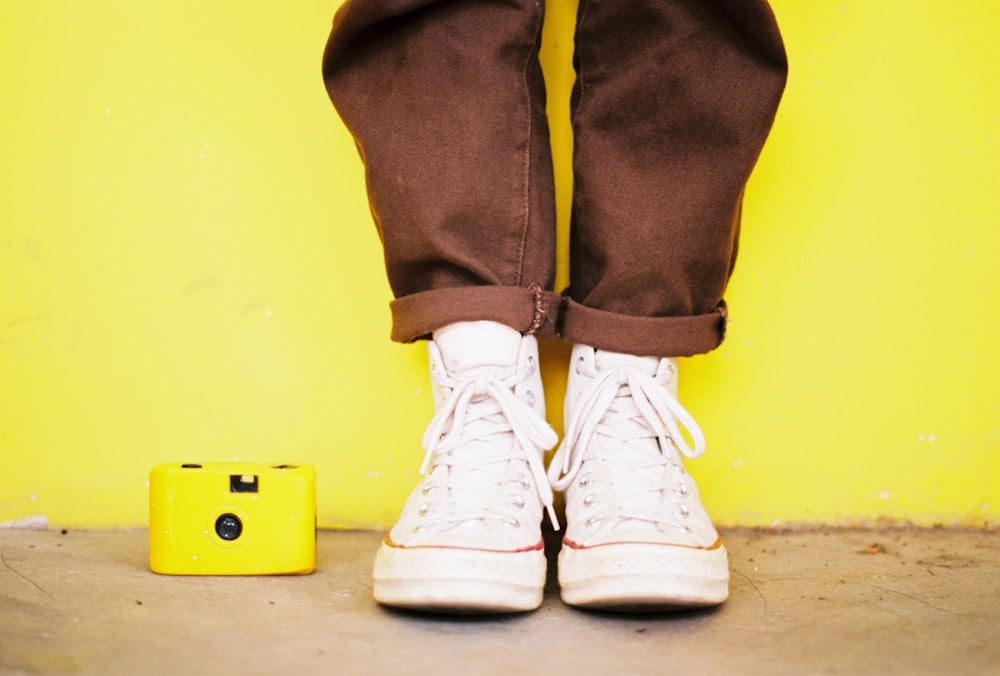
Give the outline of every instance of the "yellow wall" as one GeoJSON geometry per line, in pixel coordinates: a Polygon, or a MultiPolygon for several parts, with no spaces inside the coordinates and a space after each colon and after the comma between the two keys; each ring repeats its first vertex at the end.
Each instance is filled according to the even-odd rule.
{"type": "MultiPolygon", "coordinates": [[[[198,459],[299,460],[318,466],[321,526],[360,527],[391,524],[421,462],[419,440],[430,411],[423,347],[388,343],[388,293],[354,148],[324,96],[318,62],[336,0],[285,3],[4,0],[0,13],[0,522],[42,514],[59,526],[144,524],[147,471],[160,461],[198,459]]],[[[793,64],[791,78],[775,130],[749,188],[742,253],[729,298],[735,320],[724,348],[683,364],[683,398],[709,434],[710,453],[691,465],[719,522],[729,525],[805,521],[849,523],[882,517],[928,523],[995,524],[1000,516],[1000,250],[998,121],[1000,12],[992,2],[909,0],[773,0],[793,64]]],[[[546,52],[559,171],[565,175],[570,140],[565,122],[570,72],[555,62],[570,57],[572,6],[551,0],[546,52]]],[[[560,423],[561,364],[546,370],[553,423],[560,423]]],[[[566,347],[550,342],[543,356],[562,362],[566,347]]],[[[568,179],[563,175],[559,205],[565,226],[568,179]]]]}

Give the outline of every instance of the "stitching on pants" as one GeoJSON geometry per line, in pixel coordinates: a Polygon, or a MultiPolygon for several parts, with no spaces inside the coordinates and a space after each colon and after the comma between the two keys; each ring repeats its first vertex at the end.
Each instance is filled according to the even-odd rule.
{"type": "Polygon", "coordinates": [[[528,231],[531,225],[531,172],[534,128],[533,111],[534,100],[532,95],[531,84],[528,73],[532,58],[538,58],[537,53],[540,44],[544,17],[544,7],[540,4],[539,0],[535,0],[536,13],[538,17],[535,26],[535,36],[527,57],[523,64],[521,73],[526,98],[527,120],[527,130],[526,149],[524,155],[524,180],[522,189],[523,207],[524,205],[521,238],[517,255],[517,277],[519,282],[523,278],[525,253],[528,237],[528,231]]]}
{"type": "Polygon", "coordinates": [[[581,0],[582,9],[578,11],[574,49],[577,56],[577,80],[578,92],[575,110],[572,111],[571,120],[571,124],[575,124],[582,103],[586,81],[584,69],[583,46],[583,28],[589,9],[590,0],[581,0]]]}
{"type": "Polygon", "coordinates": [[[725,301],[720,301],[719,305],[714,309],[721,316],[721,324],[719,340],[717,345],[721,345],[726,337],[729,319],[728,314],[728,309],[725,301]]]}
{"type": "Polygon", "coordinates": [[[531,324],[526,332],[526,336],[536,333],[545,321],[548,315],[546,302],[544,293],[539,285],[536,282],[529,287],[532,293],[534,312],[533,319],[531,324]]]}
{"type": "MultiPolygon", "coordinates": [[[[587,73],[584,44],[585,37],[584,30],[590,7],[590,0],[581,0],[577,12],[574,40],[574,55],[577,74],[576,83],[577,88],[575,106],[571,111],[570,121],[575,144],[579,128],[577,120],[583,107],[587,85],[587,73]]],[[[573,237],[570,238],[570,280],[579,280],[581,293],[589,293],[586,282],[587,276],[586,258],[584,254],[585,229],[584,209],[577,209],[576,189],[574,186],[571,205],[571,220],[575,223],[570,226],[575,232],[577,243],[575,249],[572,245],[573,237]]]]}

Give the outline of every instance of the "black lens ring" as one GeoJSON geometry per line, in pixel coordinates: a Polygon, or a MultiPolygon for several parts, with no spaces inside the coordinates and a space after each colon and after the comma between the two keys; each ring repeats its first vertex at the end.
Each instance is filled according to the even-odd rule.
{"type": "Polygon", "coordinates": [[[222,539],[228,541],[233,541],[237,539],[241,536],[243,529],[243,524],[241,520],[237,515],[230,513],[224,513],[218,517],[215,523],[215,533],[222,539]]]}

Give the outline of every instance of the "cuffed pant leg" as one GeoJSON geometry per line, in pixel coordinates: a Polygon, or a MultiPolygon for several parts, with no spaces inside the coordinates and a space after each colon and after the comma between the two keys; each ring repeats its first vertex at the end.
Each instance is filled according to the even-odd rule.
{"type": "Polygon", "coordinates": [[[682,356],[710,351],[721,342],[725,328],[724,292],[735,261],[743,190],[769,131],[784,86],[787,67],[782,41],[770,9],[765,0],[580,0],[575,59],[578,77],[573,94],[575,192],[571,228],[571,280],[561,334],[570,342],[630,353],[682,356]]]}
{"type": "Polygon", "coordinates": [[[398,298],[391,303],[393,323],[392,339],[399,342],[409,342],[428,337],[435,329],[460,321],[484,320],[502,323],[524,334],[532,334],[542,337],[554,337],[562,299],[559,294],[538,287],[522,288],[499,286],[470,286],[436,289],[398,298]]]}
{"type": "Polygon", "coordinates": [[[484,0],[348,0],[337,13],[324,56],[323,71],[330,98],[356,141],[364,163],[370,206],[383,244],[389,283],[397,300],[393,303],[394,339],[413,340],[451,321],[493,319],[509,322],[529,317],[521,331],[535,324],[539,298],[553,287],[555,253],[553,178],[545,108],[545,94],[538,54],[544,9],[542,0],[511,0],[502,3],[484,0]]]}

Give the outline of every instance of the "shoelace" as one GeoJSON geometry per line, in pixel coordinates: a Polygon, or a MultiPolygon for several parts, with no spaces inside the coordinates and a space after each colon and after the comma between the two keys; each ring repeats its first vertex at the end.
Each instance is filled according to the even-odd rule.
{"type": "MultiPolygon", "coordinates": [[[[647,450],[612,459],[620,469],[626,481],[620,487],[622,494],[634,494],[643,490],[660,490],[664,486],[655,483],[658,476],[654,469],[676,462],[667,454],[671,446],[687,457],[695,458],[705,452],[705,439],[700,427],[686,410],[653,376],[634,368],[620,367],[597,374],[582,392],[573,416],[567,423],[565,436],[554,456],[548,472],[550,484],[554,490],[565,490],[578,475],[593,436],[606,426],[616,428],[616,436],[626,447],[629,441],[652,436],[659,442],[660,456],[652,458],[647,450]],[[682,425],[694,443],[693,449],[686,441],[681,431],[682,425]]],[[[650,513],[619,512],[620,519],[637,518],[658,520],[665,515],[650,513]]]]}
{"type": "MultiPolygon", "coordinates": [[[[543,452],[556,444],[558,437],[542,416],[514,395],[514,387],[534,373],[537,365],[533,364],[502,380],[493,373],[462,381],[445,376],[440,384],[453,390],[440,407],[426,430],[423,440],[425,456],[419,472],[424,475],[437,457],[460,471],[478,463],[481,459],[464,460],[460,451],[445,459],[449,453],[468,441],[506,432],[512,432],[517,446],[514,457],[490,459],[499,462],[523,456],[529,469],[537,493],[555,529],[559,528],[553,505],[553,493],[545,472],[543,452]]],[[[487,513],[470,507],[489,487],[482,482],[462,485],[463,495],[455,496],[453,513],[439,516],[442,521],[449,524],[483,518],[487,513]]]]}

